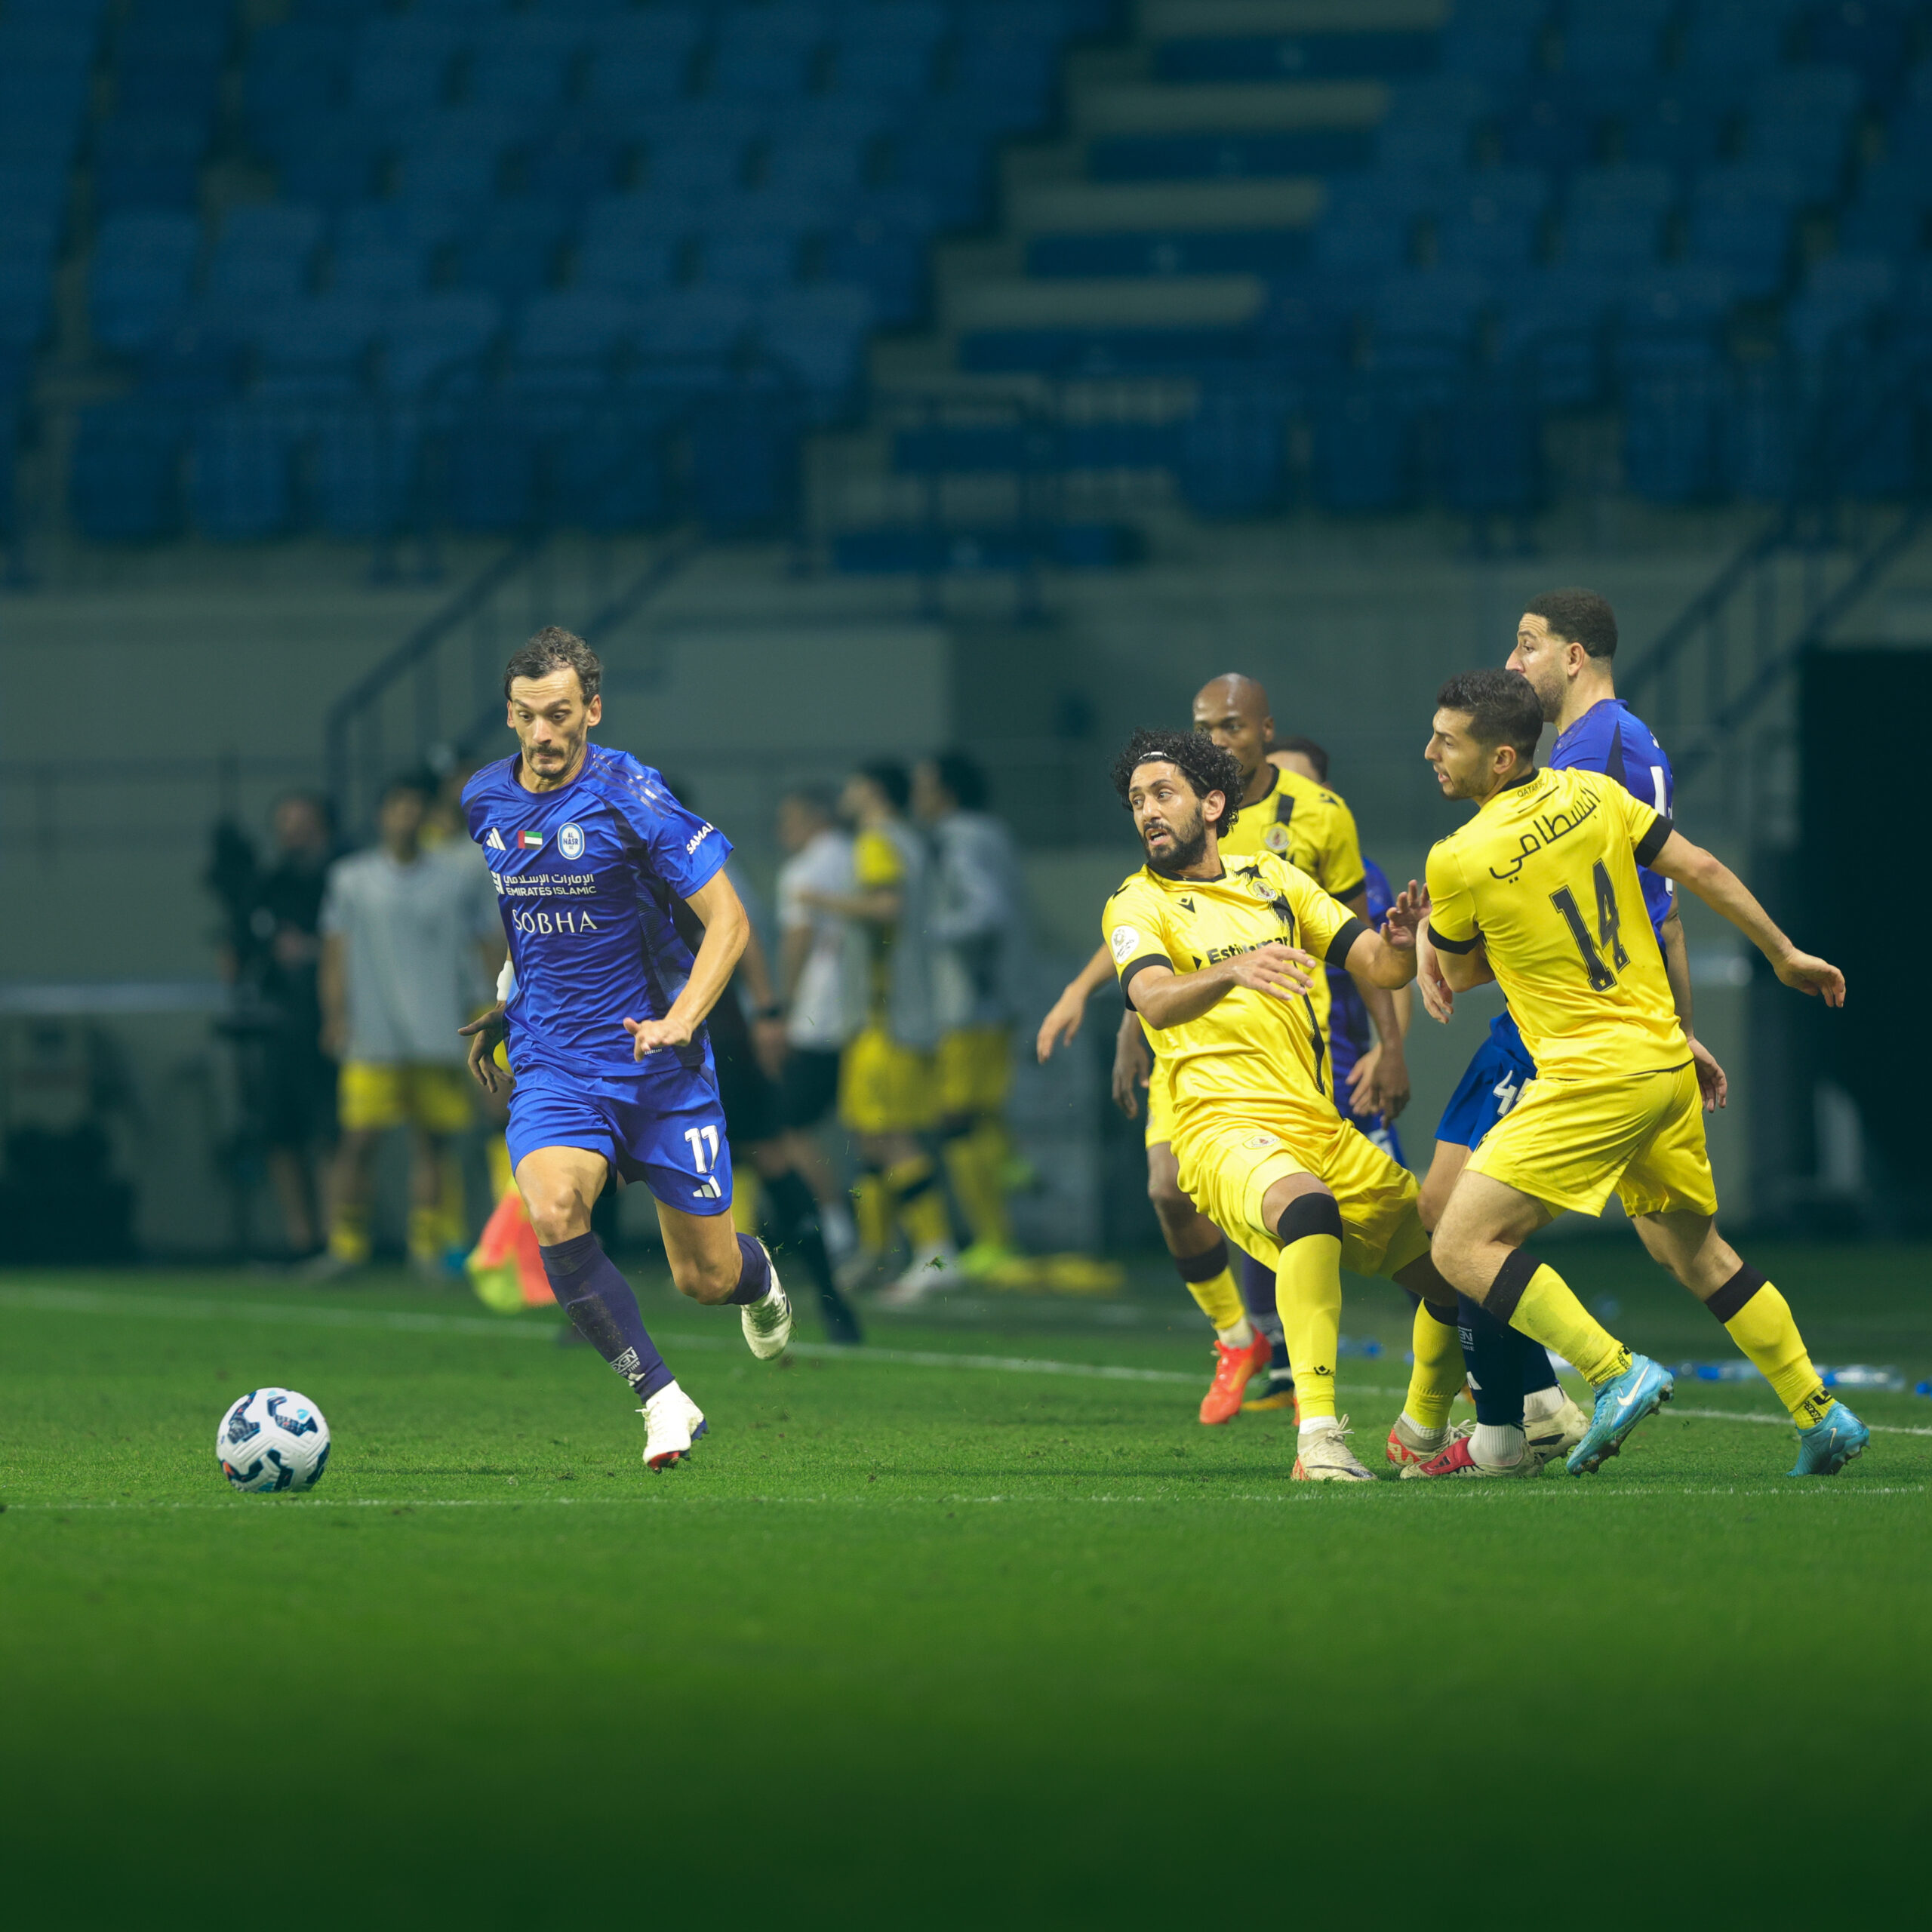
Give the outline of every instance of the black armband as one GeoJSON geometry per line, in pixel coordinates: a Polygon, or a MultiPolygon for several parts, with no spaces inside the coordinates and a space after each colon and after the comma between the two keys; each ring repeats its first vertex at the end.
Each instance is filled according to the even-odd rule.
{"type": "Polygon", "coordinates": [[[1635,846],[1635,856],[1638,864],[1647,866],[1652,865],[1670,836],[1673,828],[1666,819],[1660,814],[1654,817],[1650,828],[1635,846]]]}
{"type": "Polygon", "coordinates": [[[1479,930],[1472,934],[1466,940],[1454,940],[1437,930],[1432,922],[1429,928],[1429,936],[1432,944],[1438,950],[1459,955],[1467,955],[1481,942],[1481,936],[1479,930]]]}
{"type": "Polygon", "coordinates": [[[1337,967],[1345,966],[1349,952],[1358,937],[1369,928],[1359,917],[1352,915],[1331,939],[1323,955],[1326,962],[1337,967]]]}
{"type": "Polygon", "coordinates": [[[1131,990],[1132,981],[1140,972],[1149,967],[1158,966],[1171,968],[1171,961],[1164,955],[1148,955],[1138,957],[1122,968],[1119,974],[1119,982],[1127,1006],[1135,1011],[1131,990]]]}

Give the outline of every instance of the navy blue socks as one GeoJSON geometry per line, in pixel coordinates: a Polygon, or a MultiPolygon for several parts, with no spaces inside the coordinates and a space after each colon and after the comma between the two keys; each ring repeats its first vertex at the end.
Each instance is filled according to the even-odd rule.
{"type": "Polygon", "coordinates": [[[592,1232],[539,1249],[553,1293],[579,1332],[632,1386],[641,1400],[646,1400],[675,1380],[644,1327],[635,1296],[592,1232]]]}
{"type": "Polygon", "coordinates": [[[741,1258],[740,1275],[737,1285],[726,1299],[728,1303],[746,1306],[761,1301],[771,1290],[772,1274],[769,1258],[761,1244],[753,1238],[740,1232],[736,1237],[741,1258]]]}

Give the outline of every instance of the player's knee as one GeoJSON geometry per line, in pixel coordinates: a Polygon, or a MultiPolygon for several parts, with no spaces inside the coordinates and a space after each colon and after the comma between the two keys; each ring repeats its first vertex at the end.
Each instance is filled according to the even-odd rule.
{"type": "Polygon", "coordinates": [[[1264,1212],[1270,1214],[1277,1239],[1284,1250],[1298,1241],[1315,1235],[1327,1235],[1339,1241],[1343,1238],[1343,1227],[1336,1198],[1326,1187],[1317,1186],[1295,1192],[1281,1201],[1269,1198],[1264,1202],[1264,1212]]]}
{"type": "Polygon", "coordinates": [[[680,1294],[702,1304],[710,1305],[724,1302],[737,1286],[741,1266],[735,1243],[726,1261],[703,1254],[681,1254],[669,1259],[672,1283],[680,1294]]]}
{"type": "Polygon", "coordinates": [[[589,1205],[576,1189],[566,1186],[545,1186],[520,1181],[526,1211],[540,1245],[554,1246],[589,1232],[590,1223],[589,1205]]]}

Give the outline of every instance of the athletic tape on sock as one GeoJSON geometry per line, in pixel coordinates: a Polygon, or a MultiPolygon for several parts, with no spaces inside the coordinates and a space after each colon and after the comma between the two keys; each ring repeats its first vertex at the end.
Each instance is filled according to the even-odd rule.
{"type": "Polygon", "coordinates": [[[1543,1263],[1526,1248],[1520,1247],[1512,1251],[1500,1268],[1481,1305],[1499,1324],[1511,1322],[1527,1285],[1543,1263]]]}
{"type": "Polygon", "coordinates": [[[1229,1268],[1229,1251],[1226,1238],[1218,1239],[1213,1247],[1197,1256],[1172,1257],[1176,1269],[1183,1281],[1191,1284],[1209,1281],[1229,1268]]]}
{"type": "Polygon", "coordinates": [[[1328,1235],[1339,1241],[1343,1238],[1343,1228],[1337,1204],[1331,1194],[1319,1190],[1298,1195],[1286,1205],[1278,1220],[1275,1229],[1278,1240],[1284,1248],[1301,1239],[1318,1235],[1328,1235]]]}
{"type": "Polygon", "coordinates": [[[1720,1324],[1727,1324],[1767,1282],[1769,1278],[1746,1263],[1741,1263],[1737,1272],[1714,1293],[1705,1306],[1720,1324]]]}

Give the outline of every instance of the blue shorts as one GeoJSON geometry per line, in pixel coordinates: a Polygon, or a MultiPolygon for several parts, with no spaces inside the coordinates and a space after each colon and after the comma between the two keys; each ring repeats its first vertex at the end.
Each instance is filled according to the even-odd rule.
{"type": "Polygon", "coordinates": [[[1536,1069],[1512,1016],[1506,1011],[1492,1022],[1488,1035],[1477,1051],[1444,1112],[1437,1130],[1436,1140],[1474,1149],[1517,1102],[1524,1086],[1536,1078],[1536,1069]]]}
{"type": "Polygon", "coordinates": [[[643,1181],[660,1203],[694,1215],[710,1216],[729,1211],[732,1200],[732,1168],[719,1091],[709,1066],[688,1069],[666,1054],[666,1069],[634,1080],[592,1075],[567,1075],[542,1065],[518,1070],[511,1091],[507,1143],[513,1167],[537,1148],[575,1147],[601,1154],[622,1181],[643,1181]]]}

